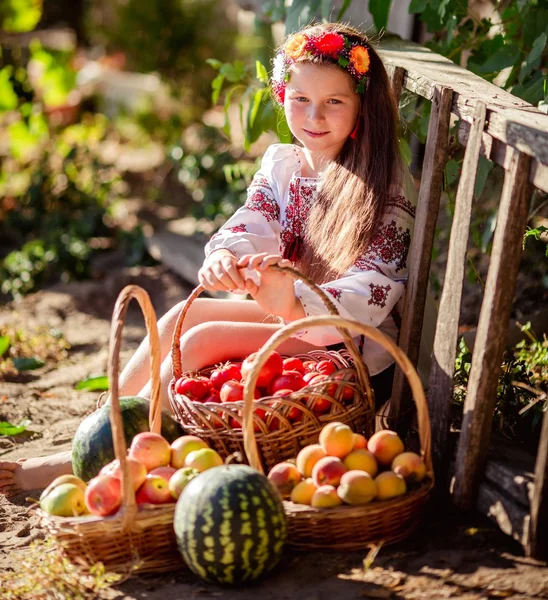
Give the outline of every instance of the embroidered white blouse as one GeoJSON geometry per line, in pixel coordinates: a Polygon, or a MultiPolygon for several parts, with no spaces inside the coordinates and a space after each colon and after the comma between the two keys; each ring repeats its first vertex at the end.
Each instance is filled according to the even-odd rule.
{"type": "MultiPolygon", "coordinates": [[[[267,149],[260,168],[249,187],[246,202],[209,241],[205,248],[206,256],[217,249],[227,248],[237,256],[262,252],[283,255],[286,248],[297,237],[304,238],[307,218],[320,184],[320,178],[301,177],[301,167],[305,160],[300,147],[288,144],[274,144],[267,149]]],[[[339,278],[321,286],[331,297],[341,316],[375,327],[393,339],[397,340],[399,319],[396,305],[403,295],[407,278],[407,259],[414,223],[415,205],[404,197],[402,188],[392,190],[382,221],[366,252],[339,278]]],[[[394,362],[391,356],[377,343],[366,339],[363,348],[363,355],[371,375],[378,374],[394,362]]],[[[327,309],[319,297],[300,280],[295,282],[295,293],[300,300],[307,316],[327,314],[327,309]]],[[[317,346],[327,346],[343,341],[340,334],[333,326],[298,332],[294,336],[317,346]]]]}

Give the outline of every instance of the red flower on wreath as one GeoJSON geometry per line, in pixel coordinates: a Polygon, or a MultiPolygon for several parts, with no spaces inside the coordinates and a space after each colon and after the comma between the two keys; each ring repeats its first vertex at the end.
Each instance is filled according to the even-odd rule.
{"type": "Polygon", "coordinates": [[[317,37],[311,38],[311,42],[315,50],[320,53],[330,56],[333,58],[337,59],[339,54],[345,47],[345,38],[340,34],[332,32],[328,32],[317,37]]]}

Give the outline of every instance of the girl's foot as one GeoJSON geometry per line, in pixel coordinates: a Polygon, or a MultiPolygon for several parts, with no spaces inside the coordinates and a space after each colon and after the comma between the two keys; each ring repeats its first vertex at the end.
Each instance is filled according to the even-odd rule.
{"type": "Polygon", "coordinates": [[[16,461],[0,461],[0,493],[8,497],[16,495],[22,491],[34,489],[43,489],[57,477],[64,474],[72,474],[71,452],[67,451],[48,456],[25,459],[20,459],[16,461]]]}

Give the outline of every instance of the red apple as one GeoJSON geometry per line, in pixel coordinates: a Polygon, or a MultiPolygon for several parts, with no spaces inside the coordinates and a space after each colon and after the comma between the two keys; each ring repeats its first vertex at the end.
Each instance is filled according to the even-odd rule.
{"type": "Polygon", "coordinates": [[[149,473],[145,481],[136,493],[136,502],[139,504],[143,503],[160,504],[168,503],[174,501],[173,497],[171,494],[168,481],[163,477],[159,475],[154,475],[149,473]]]}
{"type": "Polygon", "coordinates": [[[90,480],[87,486],[85,494],[85,503],[90,513],[99,516],[107,516],[115,513],[121,505],[122,499],[121,483],[119,479],[111,475],[104,474],[96,476],[90,480]]]}
{"type": "MultiPolygon", "coordinates": [[[[126,456],[126,462],[134,490],[137,490],[143,483],[147,475],[147,470],[144,464],[132,458],[126,456]]],[[[99,472],[100,475],[106,474],[114,476],[121,481],[122,475],[119,459],[115,459],[103,467],[99,472]]]]}
{"type": "MultiPolygon", "coordinates": [[[[280,354],[273,350],[272,352],[261,369],[255,386],[262,388],[268,388],[273,379],[282,373],[283,367],[283,360],[280,354]]],[[[246,381],[254,365],[254,363],[257,353],[251,353],[243,362],[241,368],[242,381],[246,381]]]]}
{"type": "Polygon", "coordinates": [[[283,371],[291,371],[295,370],[304,375],[305,369],[303,362],[299,358],[295,357],[289,357],[283,360],[283,371]]]}
{"type": "Polygon", "coordinates": [[[271,385],[271,392],[273,393],[279,390],[284,389],[288,389],[296,391],[306,386],[306,382],[301,374],[297,371],[284,371],[282,374],[274,379],[271,385]]]}
{"type": "Polygon", "coordinates": [[[169,465],[171,456],[171,449],[168,441],[160,435],[150,432],[140,432],[133,439],[129,451],[128,456],[144,464],[148,471],[157,467],[169,465]]]}
{"type": "Polygon", "coordinates": [[[169,466],[161,466],[163,467],[158,467],[150,471],[149,475],[156,475],[160,476],[169,481],[173,475],[177,470],[176,468],[169,466]]]}

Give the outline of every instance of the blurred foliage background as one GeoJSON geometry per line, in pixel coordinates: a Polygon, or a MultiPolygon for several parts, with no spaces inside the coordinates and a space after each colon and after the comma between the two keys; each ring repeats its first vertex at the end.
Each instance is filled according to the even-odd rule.
{"type": "MultiPolygon", "coordinates": [[[[246,186],[259,164],[261,153],[269,143],[292,141],[282,114],[271,101],[268,80],[274,48],[283,36],[313,19],[349,19],[376,37],[391,31],[394,23],[404,24],[405,37],[428,47],[548,113],[548,0],[381,0],[65,0],[0,0],[0,300],[17,298],[52,282],[97,276],[96,262],[107,253],[117,253],[129,265],[149,263],[139,210],[194,218],[197,229],[214,230],[244,201],[246,186]]],[[[502,169],[482,158],[476,183],[474,215],[468,254],[468,279],[461,319],[464,326],[476,323],[494,229],[503,176],[502,169]]],[[[548,270],[546,256],[547,199],[536,191],[531,201],[529,229],[514,316],[520,320],[548,301],[548,270]]],[[[457,140],[455,121],[433,259],[432,291],[440,291],[463,151],[457,140]]],[[[414,175],[419,177],[431,103],[405,92],[401,101],[400,147],[414,175]]],[[[548,359],[547,339],[530,333],[531,348],[514,352],[520,366],[513,370],[522,380],[545,369],[548,359]],[[534,356],[536,363],[524,364],[524,356],[534,356]]],[[[460,348],[458,383],[466,382],[467,348],[460,348]]],[[[536,390],[547,384],[526,379],[536,390]]],[[[537,413],[544,404],[535,403],[537,413]]]]}

